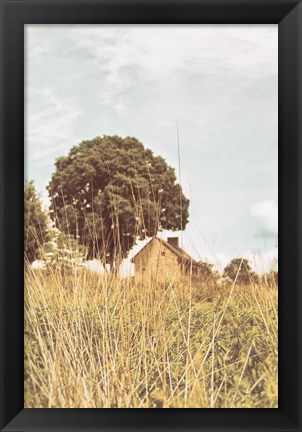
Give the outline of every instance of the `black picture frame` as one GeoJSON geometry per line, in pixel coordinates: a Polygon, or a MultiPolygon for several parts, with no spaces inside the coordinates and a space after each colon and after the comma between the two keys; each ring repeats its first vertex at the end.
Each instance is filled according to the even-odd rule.
{"type": "Polygon", "coordinates": [[[300,0],[197,0],[193,1],[175,0],[150,1],[46,0],[0,0],[1,8],[1,177],[1,302],[1,431],[109,431],[140,430],[157,431],[172,430],[229,431],[233,430],[260,431],[301,431],[301,327],[301,267],[302,263],[301,222],[301,147],[302,113],[301,107],[302,53],[302,6],[300,0]],[[75,409],[23,409],[23,400],[23,211],[24,159],[24,24],[72,24],[98,23],[187,24],[209,23],[278,24],[279,37],[279,254],[279,409],[274,409],[75,409]]]}

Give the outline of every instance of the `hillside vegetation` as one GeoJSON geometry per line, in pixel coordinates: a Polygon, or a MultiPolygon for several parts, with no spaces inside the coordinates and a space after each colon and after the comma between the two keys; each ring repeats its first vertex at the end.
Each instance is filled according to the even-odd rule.
{"type": "Polygon", "coordinates": [[[35,270],[27,266],[25,272],[25,407],[98,408],[102,407],[153,408],[159,407],[202,408],[276,408],[278,404],[278,295],[277,286],[258,282],[244,287],[233,283],[222,289],[207,287],[206,283],[195,284],[179,281],[162,285],[142,284],[132,279],[120,279],[115,276],[97,274],[85,269],[72,268],[63,271],[59,269],[35,270]]]}

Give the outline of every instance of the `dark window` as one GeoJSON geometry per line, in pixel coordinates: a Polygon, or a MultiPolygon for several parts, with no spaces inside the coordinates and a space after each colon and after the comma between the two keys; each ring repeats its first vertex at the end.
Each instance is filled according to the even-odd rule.
{"type": "Polygon", "coordinates": [[[165,256],[165,251],[161,251],[161,256],[165,256]]]}

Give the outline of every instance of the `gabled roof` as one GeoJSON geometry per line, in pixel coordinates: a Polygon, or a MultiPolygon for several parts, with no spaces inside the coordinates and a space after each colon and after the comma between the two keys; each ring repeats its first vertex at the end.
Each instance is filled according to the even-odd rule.
{"type": "Polygon", "coordinates": [[[197,265],[199,263],[196,261],[182,249],[174,246],[170,243],[155,236],[131,259],[131,262],[134,262],[135,258],[152,242],[156,239],[165,247],[167,248],[179,258],[183,261],[188,262],[188,261],[193,264],[197,265]]]}

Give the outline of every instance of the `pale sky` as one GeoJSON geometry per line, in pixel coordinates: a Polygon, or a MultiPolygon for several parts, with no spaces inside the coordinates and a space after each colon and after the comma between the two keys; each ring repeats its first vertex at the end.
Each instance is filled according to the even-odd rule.
{"type": "Polygon", "coordinates": [[[157,155],[162,155],[175,170],[179,179],[176,124],[178,123],[180,136],[181,182],[185,194],[190,200],[190,221],[182,236],[183,248],[195,258],[207,260],[222,268],[231,258],[244,256],[249,258],[259,272],[261,265],[268,269],[272,259],[277,258],[278,196],[277,148],[278,144],[278,25],[41,25],[27,25],[25,29],[25,122],[26,178],[35,180],[35,185],[45,201],[47,196],[45,188],[54,170],[55,159],[68,153],[73,146],[84,140],[104,135],[134,136],[157,155]]]}

